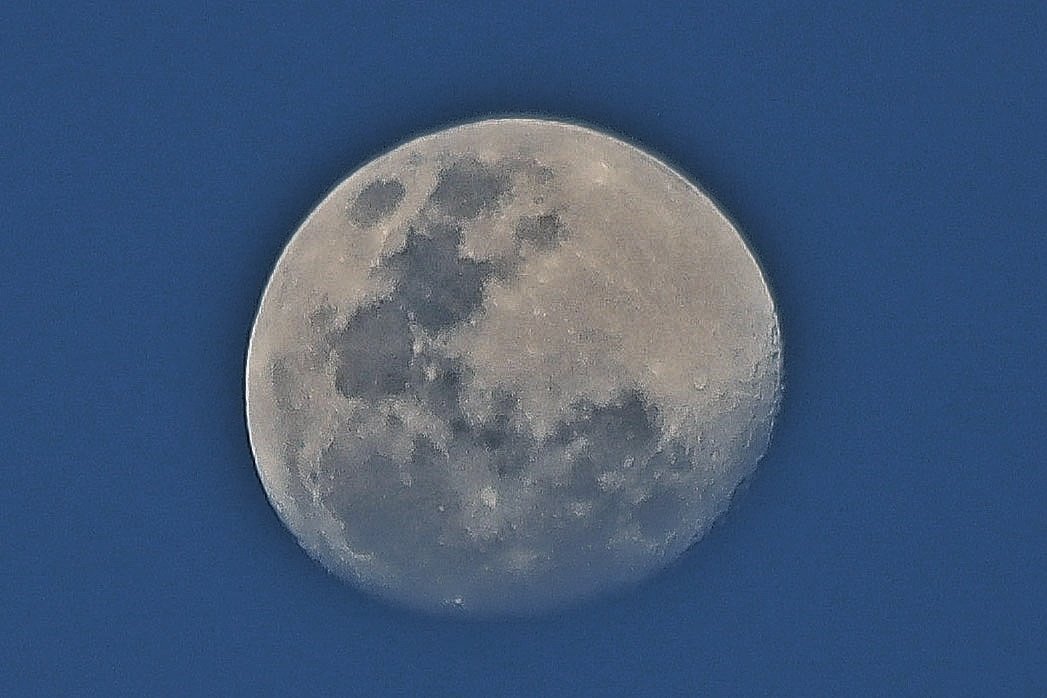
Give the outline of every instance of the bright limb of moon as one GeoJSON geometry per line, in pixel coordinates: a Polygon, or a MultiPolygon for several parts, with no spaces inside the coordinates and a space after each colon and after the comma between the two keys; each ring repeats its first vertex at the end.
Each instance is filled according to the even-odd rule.
{"type": "Polygon", "coordinates": [[[249,432],[260,478],[276,511],[304,548],[328,569],[379,596],[424,610],[460,609],[481,614],[522,613],[554,607],[644,578],[677,557],[710,528],[766,449],[780,397],[781,359],[777,314],[763,274],[736,228],[703,192],[658,159],[618,139],[578,125],[538,119],[497,119],[466,124],[417,138],[369,162],[334,188],[304,221],[281,254],[263,295],[250,340],[246,377],[249,432]]]}

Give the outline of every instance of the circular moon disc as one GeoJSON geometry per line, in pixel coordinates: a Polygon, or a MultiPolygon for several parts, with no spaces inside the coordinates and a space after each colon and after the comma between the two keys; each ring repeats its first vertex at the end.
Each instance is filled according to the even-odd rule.
{"type": "Polygon", "coordinates": [[[247,361],[247,407],[250,436],[260,477],[275,509],[303,546],[331,571],[389,600],[426,610],[461,609],[482,614],[514,614],[551,608],[643,578],[675,558],[706,532],[765,451],[780,395],[780,340],[775,306],[758,264],[735,228],[705,194],[658,159],[613,137],[578,125],[538,119],[496,119],[462,125],[412,140],[363,166],[326,196],[295,233],[272,272],[255,321],[247,361]]]}

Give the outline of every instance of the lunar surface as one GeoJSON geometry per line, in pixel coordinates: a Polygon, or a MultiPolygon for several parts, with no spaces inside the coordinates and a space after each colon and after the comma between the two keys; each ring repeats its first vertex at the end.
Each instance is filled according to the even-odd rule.
{"type": "Polygon", "coordinates": [[[654,157],[613,137],[578,125],[535,119],[496,119],[467,124],[412,140],[363,166],[328,194],[297,230],[276,264],[256,317],[246,363],[248,425],[258,471],[273,507],[304,548],[331,571],[390,601],[430,611],[518,614],[552,608],[641,579],[671,562],[709,529],[766,449],[780,397],[780,340],[775,306],[761,271],[738,231],[702,191],[654,157]]]}

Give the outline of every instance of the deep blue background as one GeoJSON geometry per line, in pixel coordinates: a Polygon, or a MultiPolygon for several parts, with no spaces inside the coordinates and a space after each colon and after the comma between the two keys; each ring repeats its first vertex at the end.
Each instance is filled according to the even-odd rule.
{"type": "Polygon", "coordinates": [[[1047,412],[1044,407],[1047,286],[1047,9],[1039,2],[961,11],[956,3],[805,5],[670,3],[638,10],[639,3],[465,3],[346,9],[185,9],[185,2],[62,11],[8,1],[0,10],[0,222],[4,256],[0,288],[0,695],[258,693],[609,695],[734,694],[1044,695],[1047,691],[1047,412]],[[754,482],[713,534],[662,575],[636,590],[551,617],[498,624],[439,620],[389,608],[339,583],[302,553],[271,511],[254,472],[242,411],[242,364],[252,316],[271,265],[299,220],[331,185],[365,160],[415,133],[467,118],[520,111],[585,120],[640,142],[700,181],[741,225],[765,265],[781,306],[788,390],[775,440],[754,482]]]}

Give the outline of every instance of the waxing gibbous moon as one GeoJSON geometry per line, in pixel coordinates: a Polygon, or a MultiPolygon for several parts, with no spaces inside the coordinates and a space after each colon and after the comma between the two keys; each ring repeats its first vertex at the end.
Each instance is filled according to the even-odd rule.
{"type": "Polygon", "coordinates": [[[307,217],[281,254],[263,295],[251,336],[246,373],[249,432],[260,478],[275,510],[306,550],[334,573],[387,600],[425,610],[517,614],[557,607],[644,578],[673,560],[708,530],[765,451],[781,393],[780,339],[775,305],[757,261],[731,222],[703,192],[654,156],[604,133],[566,122],[509,118],[470,123],[416,138],[369,162],[335,187],[307,217]]]}

